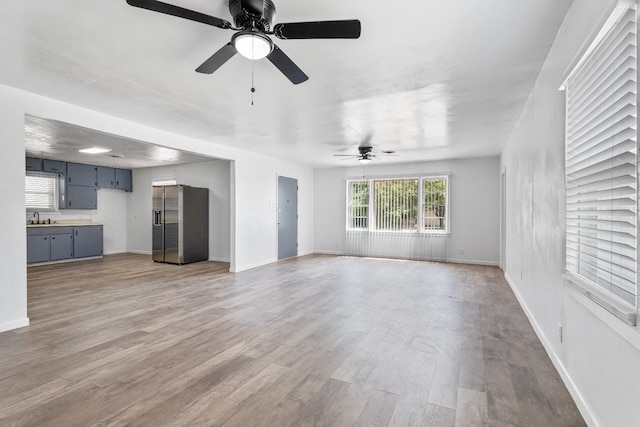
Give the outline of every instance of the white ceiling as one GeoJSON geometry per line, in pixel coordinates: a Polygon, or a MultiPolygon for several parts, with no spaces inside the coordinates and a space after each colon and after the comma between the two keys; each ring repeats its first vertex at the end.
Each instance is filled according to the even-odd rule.
{"type": "MultiPolygon", "coordinates": [[[[0,83],[176,133],[249,150],[316,167],[349,164],[332,155],[356,152],[358,144],[370,136],[374,151],[395,150],[400,156],[375,160],[381,162],[400,162],[494,155],[499,154],[528,95],[571,0],[398,0],[391,2],[355,0],[328,0],[318,1],[274,0],[277,10],[276,22],[359,18],[362,23],[362,36],[356,40],[273,40],[311,79],[294,86],[266,59],[252,63],[238,54],[211,76],[193,71],[231,38],[233,32],[129,6],[125,0],[95,0],[15,1],[3,3],[4,12],[0,18],[0,50],[3,56],[0,83]],[[255,105],[251,105],[252,64],[255,68],[255,105]]],[[[232,21],[225,0],[164,0],[177,5],[232,21]]]]}

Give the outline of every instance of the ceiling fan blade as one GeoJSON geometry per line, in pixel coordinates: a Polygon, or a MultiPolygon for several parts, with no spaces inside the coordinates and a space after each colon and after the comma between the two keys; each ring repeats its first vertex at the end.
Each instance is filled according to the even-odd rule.
{"type": "Polygon", "coordinates": [[[225,20],[188,9],[154,0],[127,0],[127,3],[132,6],[157,12],[190,20],[225,29],[232,27],[231,23],[225,20]]]}
{"type": "Polygon", "coordinates": [[[335,154],[332,156],[339,157],[351,157],[356,158],[354,157],[359,157],[359,155],[345,154],[335,154]]]}
{"type": "Polygon", "coordinates": [[[237,53],[235,48],[230,42],[216,52],[195,70],[197,72],[206,74],[210,74],[214,72],[224,64],[237,53]]]}
{"type": "Polygon", "coordinates": [[[359,20],[340,20],[336,21],[302,22],[294,23],[279,23],[274,26],[274,32],[275,36],[281,39],[331,39],[335,38],[346,39],[356,39],[360,37],[361,31],[361,24],[359,20]]]}
{"type": "Polygon", "coordinates": [[[309,78],[285,53],[274,44],[272,52],[267,57],[270,61],[274,65],[294,84],[301,84],[309,78]]]}
{"type": "Polygon", "coordinates": [[[262,16],[264,11],[264,0],[241,0],[241,7],[245,10],[251,14],[258,16],[262,16]]]}

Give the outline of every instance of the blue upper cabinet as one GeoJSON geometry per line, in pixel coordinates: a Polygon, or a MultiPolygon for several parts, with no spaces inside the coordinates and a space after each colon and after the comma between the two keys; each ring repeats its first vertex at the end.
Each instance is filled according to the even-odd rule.
{"type": "Polygon", "coordinates": [[[129,169],[115,169],[116,183],[116,188],[129,192],[132,192],[132,171],[129,169]]]}
{"type": "Polygon", "coordinates": [[[43,169],[43,160],[44,159],[27,157],[26,160],[26,170],[29,171],[42,171],[43,169]]]}
{"type": "Polygon", "coordinates": [[[46,172],[56,173],[61,174],[65,174],[66,170],[66,162],[62,161],[45,159],[43,161],[43,171],[46,172]]]}
{"type": "Polygon", "coordinates": [[[84,164],[72,163],[67,163],[67,168],[66,181],[68,185],[83,186],[90,186],[97,187],[97,166],[84,164]]]}
{"type": "Polygon", "coordinates": [[[116,173],[114,168],[109,167],[97,166],[97,186],[100,188],[116,188],[116,173]]]}

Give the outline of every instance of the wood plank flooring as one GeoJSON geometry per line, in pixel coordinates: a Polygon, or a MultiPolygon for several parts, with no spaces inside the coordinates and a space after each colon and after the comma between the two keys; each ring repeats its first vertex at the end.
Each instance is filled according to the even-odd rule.
{"type": "Polygon", "coordinates": [[[228,264],[205,262],[180,266],[153,263],[148,256],[127,254],[74,263],[28,268],[29,327],[0,334],[0,426],[12,426],[452,426],[585,426],[572,400],[498,268],[408,261],[380,260],[316,255],[298,258],[236,274],[227,273],[228,264]]]}

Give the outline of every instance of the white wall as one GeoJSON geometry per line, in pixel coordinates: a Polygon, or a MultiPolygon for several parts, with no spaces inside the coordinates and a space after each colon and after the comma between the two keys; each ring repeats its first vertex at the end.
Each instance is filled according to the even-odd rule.
{"type": "Polygon", "coordinates": [[[151,220],[152,182],[162,179],[173,178],[180,184],[209,189],[209,259],[213,261],[223,261],[228,262],[230,258],[230,171],[229,160],[213,160],[212,161],[182,165],[137,169],[133,170],[133,183],[134,193],[130,193],[127,220],[128,237],[127,246],[130,252],[151,254],[151,220]]]}
{"type": "Polygon", "coordinates": [[[245,155],[242,160],[235,162],[235,172],[236,191],[234,196],[236,204],[236,246],[245,248],[242,268],[250,268],[276,261],[277,257],[277,176],[285,176],[298,180],[298,210],[299,214],[298,225],[298,255],[313,253],[313,234],[314,214],[313,207],[314,175],[312,169],[280,161],[265,162],[264,157],[256,155],[245,155]]]}
{"type": "MultiPolygon", "coordinates": [[[[495,157],[479,158],[405,164],[367,165],[365,171],[368,178],[379,176],[419,176],[423,174],[450,173],[450,190],[451,236],[445,239],[444,257],[447,261],[498,265],[499,259],[499,158],[495,157]]],[[[314,222],[315,252],[343,254],[346,248],[345,236],[346,220],[346,179],[363,177],[363,169],[360,165],[348,168],[317,169],[315,173],[314,198],[314,222]]]]}
{"type": "Polygon", "coordinates": [[[564,93],[558,90],[567,73],[602,26],[616,3],[612,0],[584,0],[573,2],[523,111],[502,154],[502,167],[506,168],[507,186],[507,246],[506,275],[538,334],[590,425],[625,427],[640,425],[640,407],[637,403],[637,392],[640,381],[640,337],[636,328],[626,326],[605,312],[600,307],[576,294],[564,285],[561,276],[564,269],[564,93]],[[563,343],[559,338],[559,325],[563,325],[563,343]]]}
{"type": "Polygon", "coordinates": [[[232,223],[230,253],[232,269],[238,271],[275,261],[277,240],[276,225],[276,208],[270,204],[276,200],[276,185],[277,173],[298,179],[300,188],[299,209],[299,254],[311,253],[313,246],[313,173],[311,169],[230,147],[178,135],[27,92],[0,85],[0,139],[3,149],[3,155],[0,159],[0,174],[4,207],[0,212],[0,222],[3,228],[3,243],[0,247],[0,330],[7,330],[28,324],[27,310],[26,261],[26,237],[24,195],[24,114],[56,120],[181,150],[185,150],[211,157],[233,161],[231,182],[235,185],[230,194],[232,223]]]}
{"type": "Polygon", "coordinates": [[[24,191],[25,154],[24,147],[24,115],[19,95],[16,91],[0,88],[0,138],[3,154],[0,158],[0,188],[3,200],[3,207],[0,211],[0,224],[3,224],[2,239],[0,246],[0,332],[19,327],[26,326],[29,322],[27,315],[26,260],[26,230],[24,219],[25,212],[24,191]]]}

